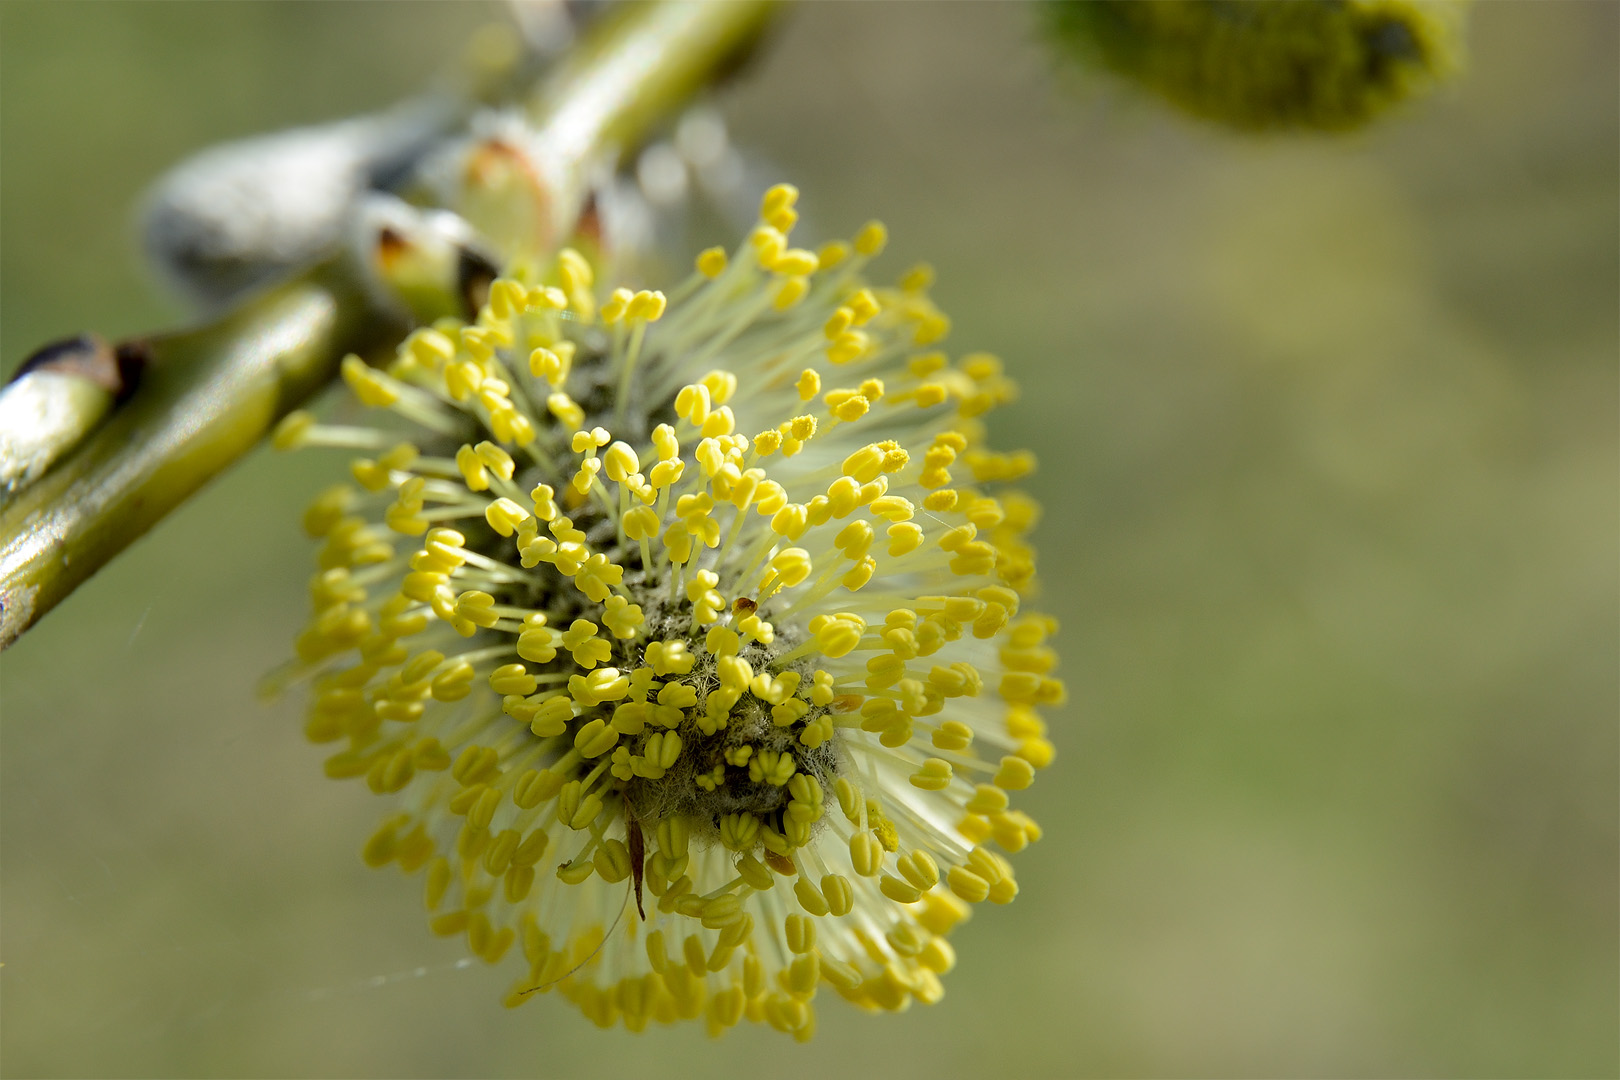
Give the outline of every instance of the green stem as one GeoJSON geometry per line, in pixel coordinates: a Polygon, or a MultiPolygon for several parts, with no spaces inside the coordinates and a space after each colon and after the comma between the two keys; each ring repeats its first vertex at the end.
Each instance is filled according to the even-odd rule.
{"type": "Polygon", "coordinates": [[[331,378],[340,356],[378,341],[380,329],[359,297],[348,294],[328,266],[262,295],[218,324],[152,339],[151,360],[138,391],[64,461],[25,491],[0,516],[0,648],[10,642],[93,573],[219,471],[252,448],[280,418],[331,378]]]}
{"type": "Polygon", "coordinates": [[[578,214],[593,167],[633,149],[647,131],[702,87],[730,71],[763,32],[778,5],[770,0],[667,0],[663,3],[627,5],[603,18],[602,33],[581,44],[539,88],[529,107],[530,121],[538,133],[537,142],[547,148],[546,165],[557,188],[554,209],[560,224],[570,224],[578,214]]]}
{"type": "MultiPolygon", "coordinates": [[[[139,389],[93,433],[0,512],[0,649],[4,648],[115,555],[265,436],[278,420],[332,380],[344,354],[388,350],[404,331],[375,312],[342,260],[333,260],[253,299],[215,324],[151,339],[149,363],[139,389]]],[[[530,107],[558,194],[552,210],[560,238],[579,210],[591,166],[628,148],[701,86],[717,77],[760,31],[773,5],[765,0],[672,2],[634,6],[605,22],[537,92],[530,107]]]]}

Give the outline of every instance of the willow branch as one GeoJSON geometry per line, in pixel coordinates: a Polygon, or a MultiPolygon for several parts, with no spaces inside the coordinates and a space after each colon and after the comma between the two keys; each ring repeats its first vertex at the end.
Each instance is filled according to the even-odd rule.
{"type": "MultiPolygon", "coordinates": [[[[0,648],[4,648],[120,551],[261,440],[278,420],[333,379],[344,354],[389,349],[406,330],[375,310],[342,260],[335,259],[250,300],[235,312],[205,327],[151,338],[145,343],[149,362],[139,388],[88,437],[0,512],[0,648]]],[[[721,74],[762,28],[773,6],[763,0],[639,4],[608,20],[537,90],[530,107],[557,196],[552,210],[561,226],[581,203],[589,167],[632,144],[697,89],[721,74]]]]}

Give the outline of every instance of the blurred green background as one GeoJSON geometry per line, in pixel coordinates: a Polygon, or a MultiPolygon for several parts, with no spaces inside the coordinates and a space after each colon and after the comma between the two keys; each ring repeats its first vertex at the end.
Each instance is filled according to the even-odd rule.
{"type": "MultiPolygon", "coordinates": [[[[1025,801],[1047,838],[1019,857],[1021,899],[963,927],[945,1002],[896,1017],[862,1016],[828,995],[812,1046],[748,1029],[711,1044],[699,1031],[598,1032],[560,1000],[501,1010],[510,971],[457,966],[458,945],[428,935],[417,884],[363,868],[356,851],[386,807],[358,785],[326,782],[291,701],[265,708],[251,694],[303,619],[309,557],[294,511],[342,465],[331,457],[254,455],[134,546],[1,659],[0,1069],[7,1075],[663,1075],[908,1076],[1285,1075],[1615,1076],[1617,1069],[1617,356],[1620,136],[1616,4],[1477,4],[1466,80],[1349,140],[1266,141],[1222,135],[1063,68],[1041,49],[1025,4],[802,5],[726,104],[737,135],[798,183],[817,228],[844,233],[874,213],[892,227],[890,269],[932,259],[957,349],[994,348],[1024,382],[1024,399],[995,418],[1000,441],[1040,452],[1044,605],[1059,614],[1071,704],[1053,719],[1061,756],[1025,801]]],[[[178,315],[140,271],[130,221],[135,199],[168,164],[215,140],[380,106],[407,92],[495,8],[469,4],[6,4],[0,5],[0,349],[7,371],[42,340],[91,327],[111,336],[164,326],[178,315]]]]}

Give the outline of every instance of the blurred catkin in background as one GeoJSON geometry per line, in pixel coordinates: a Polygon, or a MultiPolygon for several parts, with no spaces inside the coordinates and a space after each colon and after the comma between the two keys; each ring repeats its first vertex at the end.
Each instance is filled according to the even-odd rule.
{"type": "MultiPolygon", "coordinates": [[[[1148,106],[1114,85],[1057,72],[1022,6],[805,6],[731,106],[736,132],[817,197],[814,231],[846,232],[871,212],[889,221],[896,261],[929,257],[960,348],[995,348],[1036,392],[996,418],[1005,442],[1031,442],[1043,461],[1045,607],[1062,615],[1071,704],[1055,726],[1063,756],[1029,802],[1049,832],[1023,870],[1018,916],[970,925],[958,940],[967,968],[945,1006],[886,1020],[831,1015],[808,1051],[771,1046],[773,1070],[786,1075],[875,1067],[886,1073],[1606,1075],[1616,1070],[1615,602],[1616,12],[1607,5],[1479,5],[1467,79],[1349,142],[1236,140],[1148,106]]],[[[0,659],[4,999],[0,1067],[7,1074],[617,1074],[685,1054],[716,1069],[750,1067],[766,1034],[600,1034],[551,1001],[512,1015],[491,1006],[503,976],[452,967],[460,951],[422,935],[416,897],[354,858],[376,812],[362,794],[323,782],[291,708],[261,710],[250,689],[303,617],[306,552],[286,510],[327,475],[323,462],[258,456],[205,491],[0,659]]],[[[0,6],[0,353],[8,371],[34,344],[91,326],[112,338],[172,321],[138,272],[128,216],[142,187],[184,153],[222,138],[381,107],[417,87],[425,66],[494,10],[455,6],[46,6],[0,6]]]]}

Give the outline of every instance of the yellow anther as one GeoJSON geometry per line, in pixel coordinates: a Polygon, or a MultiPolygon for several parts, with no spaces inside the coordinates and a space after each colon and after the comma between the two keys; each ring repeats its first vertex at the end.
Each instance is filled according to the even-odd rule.
{"type": "Polygon", "coordinates": [[[849,243],[840,240],[826,243],[818,250],[818,259],[821,270],[829,270],[843,263],[850,255],[851,247],[849,243]]]}
{"type": "Polygon", "coordinates": [[[560,635],[554,630],[546,626],[546,616],[540,612],[525,616],[517,645],[518,654],[524,659],[539,663],[549,662],[555,657],[560,635]]]}
{"type": "Polygon", "coordinates": [[[820,883],[822,894],[826,900],[830,914],[836,917],[841,917],[849,913],[853,906],[853,888],[848,879],[839,874],[828,874],[823,876],[820,883]]]}
{"type": "Polygon", "coordinates": [[[400,356],[408,355],[430,370],[437,371],[455,357],[456,345],[447,335],[435,329],[421,328],[412,332],[399,347],[400,356]]]}
{"type": "Polygon", "coordinates": [[[781,231],[769,225],[758,226],[750,235],[749,241],[761,268],[770,270],[786,251],[786,239],[781,231]]]}
{"type": "Polygon", "coordinates": [[[745,855],[736,862],[736,871],[748,886],[758,891],[766,891],[774,887],[774,878],[767,866],[753,855],[745,855]]]}
{"type": "Polygon", "coordinates": [[[684,461],[678,459],[662,461],[653,467],[649,475],[649,482],[653,488],[661,490],[669,487],[680,480],[684,472],[684,461]]]}
{"type": "Polygon", "coordinates": [[[513,500],[503,497],[490,504],[485,511],[485,519],[497,533],[504,537],[511,537],[526,522],[531,519],[531,515],[513,500]]]}
{"type": "Polygon", "coordinates": [[[870,407],[870,402],[863,396],[856,394],[841,399],[837,405],[831,408],[832,413],[837,419],[847,422],[851,422],[858,419],[866,414],[870,407]]]}
{"type": "Polygon", "coordinates": [[[779,583],[781,587],[793,587],[803,582],[810,575],[812,563],[808,552],[801,548],[794,547],[785,549],[772,558],[765,580],[762,584],[779,583]]]}
{"type": "Polygon", "coordinates": [[[695,262],[696,270],[705,277],[712,280],[720,276],[727,267],[727,254],[723,248],[716,246],[705,250],[699,254],[695,262]]]}
{"type": "MultiPolygon", "coordinates": [[[[645,729],[652,709],[645,701],[631,701],[620,704],[616,707],[609,721],[612,727],[622,734],[629,735],[641,734],[645,729]]],[[[615,762],[619,762],[621,752],[627,760],[630,752],[621,746],[615,753],[615,762]]],[[[629,779],[627,775],[621,779],[629,779]]]]}
{"type": "Polygon", "coordinates": [[[887,242],[887,230],[881,222],[873,220],[864,225],[858,232],[854,240],[855,250],[863,256],[873,257],[881,253],[887,242]]]}
{"type": "Polygon", "coordinates": [[[942,790],[949,786],[953,777],[953,771],[950,763],[940,758],[927,758],[923,764],[922,768],[911,775],[910,782],[913,786],[932,791],[942,790]]]}
{"type": "Polygon", "coordinates": [[[542,312],[564,310],[568,305],[568,299],[563,290],[554,286],[537,286],[528,290],[524,301],[528,309],[542,312]]]}
{"type": "Polygon", "coordinates": [[[631,474],[635,473],[639,468],[639,460],[634,450],[626,443],[619,441],[611,444],[603,456],[604,462],[604,471],[610,480],[620,483],[626,482],[631,474]]]}
{"type": "Polygon", "coordinates": [[[624,316],[627,321],[638,320],[651,323],[659,320],[667,307],[667,299],[661,291],[644,291],[636,292],[629,303],[624,316]]]}
{"type": "MultiPolygon", "coordinates": [[[[719,584],[718,575],[709,570],[700,570],[693,573],[688,579],[685,585],[685,592],[688,600],[696,602],[719,584]]],[[[683,496],[679,503],[677,512],[685,516],[703,516],[713,507],[706,494],[701,496],[683,496]]]]}
{"type": "Polygon", "coordinates": [[[937,863],[927,851],[917,849],[908,855],[900,857],[897,861],[897,866],[906,880],[919,890],[925,892],[932,888],[939,881],[940,873],[937,863]]]}
{"type": "Polygon", "coordinates": [[[858,788],[846,777],[841,777],[835,782],[834,789],[835,795],[842,811],[847,819],[853,823],[858,823],[862,802],[858,788]]]}
{"type": "Polygon", "coordinates": [[[988,882],[993,884],[1011,875],[1011,869],[1006,860],[985,848],[979,847],[970,852],[966,861],[966,867],[988,882]]]}
{"type": "Polygon", "coordinates": [[[631,874],[631,860],[626,846],[621,840],[610,839],[603,842],[598,848],[593,860],[596,872],[611,885],[625,880],[631,874]]]}
{"type": "Polygon", "coordinates": [[[924,541],[924,534],[920,526],[912,522],[902,522],[889,526],[887,534],[889,541],[887,552],[892,558],[907,554],[921,547],[924,541]]]}
{"type": "Polygon", "coordinates": [[[560,634],[560,645],[572,654],[576,663],[588,670],[605,661],[611,656],[612,647],[610,643],[596,637],[598,630],[597,625],[585,619],[575,619],[568,630],[560,634]]]}
{"type": "Polygon", "coordinates": [[[492,690],[501,695],[524,695],[533,694],[537,688],[537,681],[520,662],[499,666],[491,674],[489,681],[492,690]]]}
{"type": "Polygon", "coordinates": [[[651,539],[657,535],[660,523],[656,512],[650,506],[641,506],[630,509],[624,516],[622,522],[626,535],[633,540],[651,539]]]}
{"type": "Polygon", "coordinates": [[[652,431],[652,441],[660,460],[666,462],[679,457],[679,444],[672,427],[667,424],[660,424],[652,431]]]}
{"type": "Polygon", "coordinates": [[[772,303],[773,308],[777,311],[787,311],[802,301],[809,291],[809,278],[795,275],[783,278],[775,288],[772,303]]]}
{"type": "Polygon", "coordinates": [[[734,691],[739,694],[746,691],[753,678],[753,672],[750,663],[737,655],[720,655],[716,664],[716,675],[724,689],[734,691]]]}
{"type": "MultiPolygon", "coordinates": [[[[952,528],[941,535],[938,541],[938,547],[948,552],[959,552],[974,539],[977,531],[975,526],[969,523],[952,528]]],[[[973,617],[977,615],[976,607],[973,617]]]]}
{"type": "Polygon", "coordinates": [[[565,393],[557,392],[549,395],[546,400],[548,411],[568,428],[578,428],[584,419],[584,410],[565,393]]]}
{"type": "Polygon", "coordinates": [[[312,502],[303,515],[302,524],[307,535],[314,539],[327,537],[343,519],[353,504],[355,497],[354,489],[342,484],[327,488],[312,502]]]}
{"type": "Polygon", "coordinates": [[[469,490],[476,492],[487,490],[489,486],[489,480],[485,465],[471,445],[463,445],[456,454],[455,462],[469,490]]]}
{"type": "Polygon", "coordinates": [[[446,366],[444,374],[446,389],[452,399],[458,402],[465,401],[478,392],[485,378],[485,371],[476,360],[466,360],[453,362],[446,366]]]}
{"type": "Polygon", "coordinates": [[[935,276],[933,268],[927,263],[918,263],[906,271],[900,278],[898,284],[904,292],[917,293],[925,291],[933,285],[935,276]]]}
{"type": "Polygon", "coordinates": [[[875,296],[870,289],[863,288],[851,295],[845,302],[852,312],[854,317],[854,325],[858,326],[863,325],[881,312],[881,306],[875,296]]]}
{"type": "MultiPolygon", "coordinates": [[[[619,737],[618,731],[610,727],[604,719],[598,718],[590,721],[581,727],[574,737],[574,747],[586,758],[598,757],[610,750],[616,745],[619,737]]],[[[593,677],[601,672],[592,672],[593,677]]],[[[613,669],[601,669],[607,671],[613,669]]]]}
{"type": "MultiPolygon", "coordinates": [[[[285,451],[295,449],[303,445],[305,439],[316,424],[315,417],[310,412],[303,410],[295,410],[282,419],[272,432],[271,441],[274,449],[285,451]]],[[[382,490],[380,486],[370,490],[382,490]]]]}
{"type": "Polygon", "coordinates": [[[978,783],[975,787],[975,794],[966,804],[966,808],[970,813],[987,814],[1005,810],[1009,804],[1006,792],[992,785],[978,783]]]}
{"type": "Polygon", "coordinates": [[[767,219],[784,209],[791,209],[797,202],[799,191],[794,185],[787,183],[778,183],[767,190],[762,198],[760,216],[767,219]]]}
{"type": "Polygon", "coordinates": [[[859,642],[864,629],[864,624],[841,617],[818,616],[810,622],[810,631],[820,651],[831,658],[838,658],[848,654],[859,642]]]}
{"type": "Polygon", "coordinates": [[[725,405],[735,393],[738,383],[737,376],[731,372],[719,369],[710,371],[698,381],[709,391],[712,406],[725,405]]]}
{"type": "Polygon", "coordinates": [[[748,763],[750,781],[757,783],[767,783],[777,787],[785,786],[797,770],[796,760],[790,752],[779,753],[769,750],[760,750],[748,763]]]}
{"type": "Polygon", "coordinates": [[[956,960],[954,950],[944,938],[935,936],[929,940],[917,957],[918,963],[928,970],[938,975],[946,974],[954,968],[956,960]]]}
{"type": "MultiPolygon", "coordinates": [[[[802,1006],[802,1001],[813,995],[820,978],[820,955],[812,952],[796,957],[791,963],[786,974],[786,984],[789,991],[801,1000],[793,1003],[802,1006]]],[[[789,1028],[797,1034],[799,1029],[808,1020],[808,1016],[805,1020],[789,1020],[789,1028]]]]}
{"type": "Polygon", "coordinates": [[[818,706],[825,707],[831,703],[834,696],[833,677],[830,673],[818,669],[813,674],[813,686],[810,696],[812,703],[818,706]]]}
{"type": "Polygon", "coordinates": [[[542,701],[536,696],[528,698],[508,698],[503,703],[503,711],[521,722],[526,722],[535,736],[548,738],[564,733],[567,724],[573,717],[573,703],[568,697],[556,696],[542,701]]]}
{"type": "Polygon", "coordinates": [[[386,407],[398,401],[400,396],[395,380],[365,364],[358,356],[351,354],[342,361],[341,373],[344,380],[362,403],[371,407],[386,407]]]}
{"type": "MultiPolygon", "coordinates": [[[[741,897],[733,893],[727,893],[702,902],[700,910],[700,918],[705,928],[718,929],[735,924],[745,917],[745,913],[741,911],[741,897]]],[[[757,832],[758,821],[749,815],[742,815],[753,821],[757,832]]]]}
{"type": "Polygon", "coordinates": [[[950,891],[958,897],[971,903],[980,903],[989,897],[990,883],[980,876],[967,868],[959,866],[950,869],[946,875],[946,881],[950,891]]]}
{"type": "Polygon", "coordinates": [[[944,721],[932,735],[932,744],[939,749],[952,752],[964,750],[973,742],[973,730],[959,721],[944,721]]]}
{"type": "Polygon", "coordinates": [[[951,326],[951,320],[942,313],[933,312],[918,321],[913,334],[913,343],[920,346],[932,344],[948,336],[951,326]]]}
{"type": "Polygon", "coordinates": [[[729,435],[735,430],[735,419],[733,411],[727,406],[718,406],[705,418],[700,427],[700,435],[706,439],[729,435]]]}
{"type": "Polygon", "coordinates": [[[607,701],[622,700],[629,692],[629,676],[612,667],[602,667],[590,671],[586,674],[570,676],[567,687],[571,696],[582,708],[590,708],[607,701]]]}
{"type": "Polygon", "coordinates": [[[614,595],[606,599],[602,621],[616,638],[623,640],[634,638],[645,621],[642,607],[632,604],[622,596],[614,595]]]}
{"type": "MultiPolygon", "coordinates": [[[[789,698],[771,708],[772,724],[777,727],[790,727],[809,714],[810,706],[800,699],[789,698]]],[[[819,723],[808,725],[801,733],[800,743],[812,749],[831,736],[831,730],[824,730],[819,723]]]]}
{"type": "Polygon", "coordinates": [[[865,332],[857,330],[846,330],[836,335],[827,348],[827,356],[830,362],[836,364],[847,364],[865,355],[871,346],[871,340],[865,332]]]}
{"type": "Polygon", "coordinates": [[[841,306],[827,319],[823,326],[823,333],[827,340],[834,341],[851,329],[854,324],[854,311],[847,306],[841,306]]]}
{"type": "Polygon", "coordinates": [[[671,859],[676,859],[687,854],[690,835],[690,822],[683,818],[668,818],[659,823],[656,832],[657,843],[660,851],[671,859]]]}
{"type": "Polygon", "coordinates": [[[571,440],[571,448],[575,453],[594,454],[599,447],[606,445],[611,441],[611,434],[601,426],[588,430],[579,430],[574,433],[571,440]]]}
{"type": "MultiPolygon", "coordinates": [[[[531,809],[556,796],[566,782],[561,775],[548,769],[544,770],[527,770],[518,779],[514,787],[513,800],[520,809],[531,809]]],[[[544,830],[538,830],[521,844],[512,858],[517,865],[531,865],[543,855],[547,842],[544,830]]]]}
{"type": "Polygon", "coordinates": [[[435,676],[431,683],[431,694],[436,701],[449,702],[460,700],[470,693],[475,671],[467,661],[458,661],[447,669],[435,676]]]}
{"type": "Polygon", "coordinates": [[[539,484],[530,493],[534,508],[535,516],[544,521],[551,522],[558,518],[560,512],[554,500],[555,493],[553,488],[545,484],[539,484]]]}
{"type": "Polygon", "coordinates": [[[570,372],[575,351],[573,342],[558,342],[550,347],[538,347],[531,352],[529,361],[531,374],[546,381],[553,389],[562,387],[570,372]]]}
{"type": "Polygon", "coordinates": [[[907,882],[888,874],[882,874],[879,883],[879,887],[884,896],[899,903],[906,904],[916,903],[921,897],[921,891],[914,886],[907,882]]]}
{"type": "Polygon", "coordinates": [[[877,836],[869,830],[856,832],[851,838],[849,844],[850,855],[855,872],[862,877],[876,876],[881,866],[884,854],[882,846],[877,836]]]}
{"type": "Polygon", "coordinates": [[[659,768],[665,770],[672,768],[679,759],[682,748],[682,738],[674,731],[666,731],[649,737],[643,748],[643,755],[649,763],[654,763],[659,768]]]}
{"type": "Polygon", "coordinates": [[[840,477],[829,486],[826,498],[831,518],[840,519],[849,516],[860,504],[861,488],[852,477],[840,477]]]}
{"type": "Polygon", "coordinates": [[[646,647],[646,659],[660,677],[676,674],[682,675],[689,674],[696,659],[688,652],[686,642],[679,640],[673,641],[653,642],[646,647]]]}
{"type": "MultiPolygon", "coordinates": [[[[464,592],[455,598],[453,623],[464,621],[476,627],[487,628],[494,626],[499,617],[493,611],[494,597],[486,592],[475,590],[464,592]]],[[[471,629],[463,631],[463,636],[471,636],[471,629]]],[[[462,630],[458,624],[457,629],[462,630]]]]}
{"type": "Polygon", "coordinates": [[[681,388],[676,397],[675,408],[677,415],[700,427],[708,417],[710,410],[710,395],[708,389],[701,384],[690,384],[681,388]]]}
{"type": "Polygon", "coordinates": [[[606,325],[612,325],[625,318],[635,294],[627,288],[620,287],[613,290],[609,298],[602,306],[600,312],[601,321],[606,325]]]}
{"type": "Polygon", "coordinates": [[[686,684],[671,682],[658,691],[657,700],[658,704],[676,708],[688,708],[697,704],[697,688],[686,684]]]}
{"type": "MultiPolygon", "coordinates": [[[[775,638],[773,624],[759,618],[757,614],[749,614],[738,621],[738,630],[744,636],[763,645],[771,645],[775,638]]],[[[792,675],[792,685],[797,686],[798,676],[794,673],[785,673],[784,678],[788,675],[792,675]]]]}
{"type": "Polygon", "coordinates": [[[1004,674],[998,687],[1000,694],[1009,702],[1022,705],[1053,705],[1062,703],[1066,698],[1066,691],[1061,680],[1047,678],[1028,671],[1011,671],[1004,674]]]}
{"type": "Polygon", "coordinates": [[[797,540],[809,526],[807,509],[804,505],[791,503],[785,505],[774,514],[770,523],[772,531],[790,540],[797,540]]]}
{"type": "MultiPolygon", "coordinates": [[[[595,603],[607,600],[613,588],[621,583],[624,571],[621,565],[611,562],[604,553],[595,553],[583,562],[574,573],[576,587],[595,603]]],[[[563,563],[560,558],[557,562],[559,569],[563,569],[563,563]]]]}
{"type": "Polygon", "coordinates": [[[755,450],[762,457],[767,457],[776,452],[782,444],[782,438],[781,433],[775,430],[766,430],[756,435],[753,440],[755,450]]]}
{"type": "Polygon", "coordinates": [[[729,849],[737,851],[750,851],[758,840],[760,828],[760,820],[753,815],[745,812],[725,814],[719,822],[719,837],[722,844],[729,849]]]}
{"type": "Polygon", "coordinates": [[[881,474],[886,452],[876,442],[863,447],[844,459],[841,468],[843,474],[852,477],[859,483],[867,483],[881,474]]]}
{"type": "Polygon", "coordinates": [[[570,294],[570,301],[577,305],[578,299],[575,294],[582,292],[589,296],[588,290],[594,283],[594,275],[589,263],[579,252],[571,248],[562,248],[558,254],[558,271],[563,290],[570,294]]]}
{"type": "Polygon", "coordinates": [[[822,894],[808,878],[801,876],[795,883],[793,891],[800,905],[813,916],[825,916],[829,910],[829,906],[822,894]]]}
{"type": "Polygon", "coordinates": [[[807,250],[795,248],[785,251],[771,268],[778,274],[806,277],[816,272],[819,266],[819,260],[816,254],[807,250]]]}
{"type": "MultiPolygon", "coordinates": [[[[465,788],[483,784],[498,775],[499,754],[492,748],[473,745],[466,748],[458,757],[451,770],[452,777],[465,788]]],[[[479,793],[471,793],[467,806],[477,799],[479,793]]],[[[458,812],[466,812],[466,805],[458,812]]],[[[456,805],[452,802],[453,811],[456,805]]]]}
{"type": "Polygon", "coordinates": [[[489,285],[488,296],[489,314],[498,320],[507,321],[527,310],[527,289],[519,283],[509,279],[498,278],[489,285]]]}

